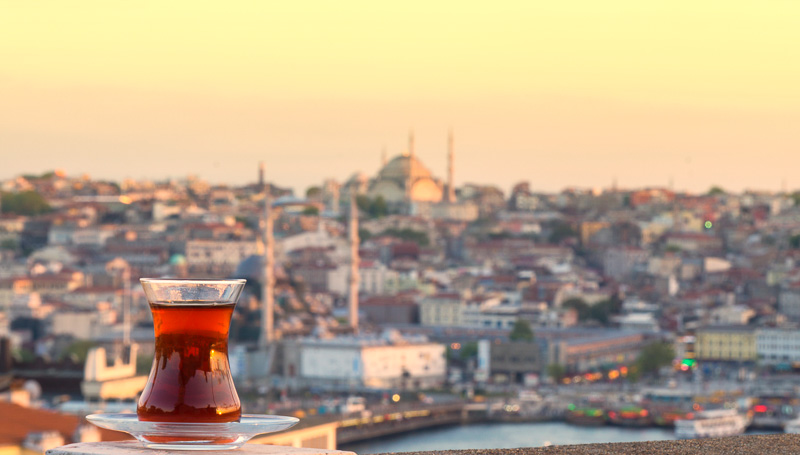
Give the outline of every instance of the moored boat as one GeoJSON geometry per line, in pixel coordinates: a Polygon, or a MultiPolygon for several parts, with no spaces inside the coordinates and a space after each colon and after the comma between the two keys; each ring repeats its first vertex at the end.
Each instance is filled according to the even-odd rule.
{"type": "Polygon", "coordinates": [[[607,415],[610,423],[616,425],[632,427],[643,427],[651,425],[653,422],[650,413],[647,409],[637,406],[631,405],[608,411],[607,415]]]}
{"type": "Polygon", "coordinates": [[[742,434],[746,429],[748,421],[746,416],[733,409],[722,409],[718,410],[712,410],[702,411],[695,414],[693,419],[679,419],[675,421],[675,434],[678,439],[690,439],[699,438],[732,436],[742,434]]]}
{"type": "Polygon", "coordinates": [[[606,422],[606,415],[603,409],[599,408],[576,408],[568,411],[566,414],[566,420],[571,423],[578,425],[595,426],[604,425],[606,422]]]}

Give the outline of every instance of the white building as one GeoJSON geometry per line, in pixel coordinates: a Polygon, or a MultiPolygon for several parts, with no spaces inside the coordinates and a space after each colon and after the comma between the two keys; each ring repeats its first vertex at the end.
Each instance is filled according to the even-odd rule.
{"type": "Polygon", "coordinates": [[[463,326],[463,309],[464,303],[462,297],[457,293],[439,293],[423,298],[420,303],[420,319],[421,325],[428,326],[463,326]]]}
{"type": "Polygon", "coordinates": [[[714,308],[710,312],[710,319],[709,323],[713,325],[746,325],[756,314],[755,310],[745,305],[737,304],[739,305],[726,305],[714,308]]]}
{"type": "Polygon", "coordinates": [[[756,351],[760,363],[765,364],[792,363],[800,361],[800,329],[794,328],[766,328],[756,331],[756,351]]]}
{"type": "Polygon", "coordinates": [[[615,247],[607,249],[603,256],[603,270],[605,275],[614,278],[621,278],[633,272],[636,267],[640,265],[644,266],[648,262],[649,254],[646,250],[640,248],[630,247],[615,247]]]}
{"type": "Polygon", "coordinates": [[[778,299],[778,308],[780,313],[793,320],[800,320],[800,286],[789,286],[781,289],[778,299]]]}
{"type": "Polygon", "coordinates": [[[616,319],[620,326],[620,330],[625,331],[652,332],[656,332],[660,331],[660,327],[653,314],[654,313],[631,313],[619,317],[616,319]]]}
{"type": "Polygon", "coordinates": [[[194,273],[200,273],[226,275],[232,273],[243,260],[257,253],[257,242],[251,241],[194,239],[186,242],[186,257],[190,271],[194,273]]]}
{"type": "Polygon", "coordinates": [[[399,274],[397,271],[390,269],[383,264],[377,261],[365,261],[360,263],[359,272],[360,279],[359,284],[359,291],[369,295],[383,295],[389,293],[390,288],[395,288],[391,285],[399,280],[399,274]]]}
{"type": "Polygon", "coordinates": [[[428,342],[426,338],[404,338],[395,333],[380,337],[368,336],[315,339],[310,338],[287,341],[284,346],[283,374],[291,388],[300,388],[313,385],[333,389],[365,388],[370,389],[414,389],[438,387],[444,383],[446,371],[445,345],[428,342]]]}

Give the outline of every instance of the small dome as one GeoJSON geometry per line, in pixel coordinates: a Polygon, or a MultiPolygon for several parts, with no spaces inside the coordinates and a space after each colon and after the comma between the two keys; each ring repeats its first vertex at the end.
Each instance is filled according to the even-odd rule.
{"type": "Polygon", "coordinates": [[[233,276],[237,278],[242,278],[254,280],[260,280],[264,274],[263,259],[261,255],[251,255],[238,264],[233,276]]]}
{"type": "Polygon", "coordinates": [[[173,266],[182,266],[187,264],[187,260],[185,256],[181,254],[174,254],[170,257],[169,262],[169,264],[173,266]]]}

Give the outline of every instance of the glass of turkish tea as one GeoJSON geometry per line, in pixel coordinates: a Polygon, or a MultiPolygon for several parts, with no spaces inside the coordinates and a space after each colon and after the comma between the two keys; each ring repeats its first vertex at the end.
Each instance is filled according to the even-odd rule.
{"type": "Polygon", "coordinates": [[[141,281],[152,312],[155,332],[155,354],[148,381],[138,401],[137,412],[140,421],[170,422],[229,422],[240,421],[241,407],[231,374],[228,358],[228,339],[231,317],[246,280],[178,280],[145,278],[141,281]]]}

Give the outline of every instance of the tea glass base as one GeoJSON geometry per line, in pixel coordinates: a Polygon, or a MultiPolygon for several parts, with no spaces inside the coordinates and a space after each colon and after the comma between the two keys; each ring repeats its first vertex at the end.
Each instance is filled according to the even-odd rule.
{"type": "Polygon", "coordinates": [[[147,448],[167,450],[226,450],[239,448],[255,435],[280,431],[293,426],[300,420],[294,417],[267,415],[242,415],[239,422],[213,423],[195,423],[139,421],[136,414],[128,413],[116,413],[112,414],[94,414],[86,417],[88,421],[101,428],[129,433],[147,448]]]}

